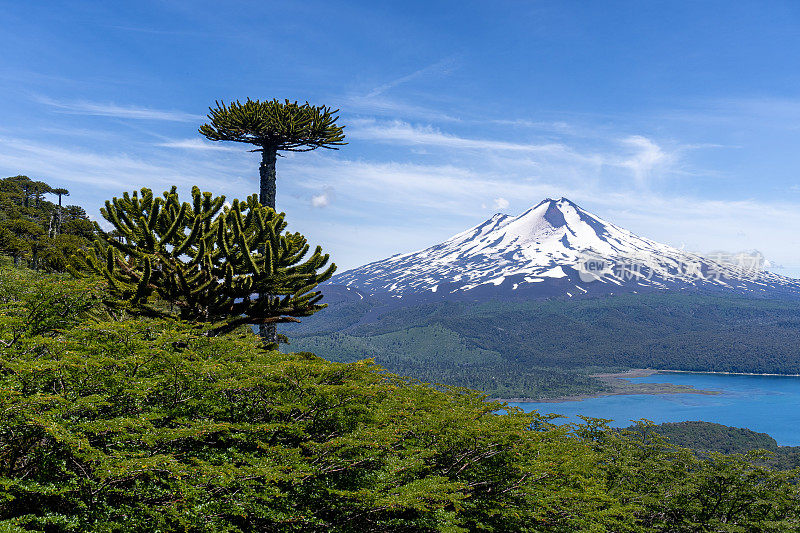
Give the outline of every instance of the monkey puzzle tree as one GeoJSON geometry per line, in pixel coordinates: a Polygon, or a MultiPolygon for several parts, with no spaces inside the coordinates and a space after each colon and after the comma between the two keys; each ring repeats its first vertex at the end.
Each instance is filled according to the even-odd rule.
{"type": "Polygon", "coordinates": [[[33,193],[33,197],[35,200],[35,205],[38,209],[40,206],[45,194],[51,192],[52,188],[46,183],[41,181],[37,181],[32,184],[33,193]]]}
{"type": "Polygon", "coordinates": [[[35,182],[25,175],[16,175],[18,176],[9,177],[2,180],[5,187],[13,188],[16,189],[19,195],[19,205],[22,207],[29,207],[30,198],[30,194],[33,190],[35,182]]]}
{"type": "Polygon", "coordinates": [[[309,246],[303,235],[286,233],[284,215],[260,204],[254,194],[245,201],[234,200],[230,206],[224,206],[224,196],[214,197],[193,187],[193,203],[181,203],[174,188],[157,198],[148,188],[107,202],[101,213],[125,239],[120,240],[106,236],[80,258],[73,259],[76,268],[72,273],[81,276],[77,269],[93,271],[105,277],[117,304],[135,313],[152,316],[171,316],[186,321],[210,325],[212,334],[229,332],[243,324],[272,324],[280,322],[299,322],[298,317],[309,316],[326,306],[318,303],[323,296],[314,288],[333,274],[336,265],[325,267],[329,258],[318,246],[308,258],[309,246]],[[263,296],[253,300],[254,292],[263,296]]]}
{"type": "Polygon", "coordinates": [[[22,218],[16,218],[0,223],[0,253],[5,253],[11,256],[15,265],[19,264],[19,260],[25,258],[30,258],[32,267],[36,267],[37,252],[41,249],[44,235],[44,229],[33,221],[22,218]]]}
{"type": "Polygon", "coordinates": [[[336,149],[345,143],[344,127],[336,124],[338,111],[325,106],[313,106],[308,103],[300,104],[287,101],[281,102],[276,99],[270,101],[248,100],[243,104],[236,100],[228,105],[223,102],[216,102],[216,108],[209,108],[208,122],[200,127],[199,132],[210,140],[240,142],[257,146],[252,151],[261,152],[259,200],[262,205],[275,208],[276,174],[276,159],[279,151],[301,152],[314,150],[318,148],[336,149]]]}
{"type": "MultiPolygon", "coordinates": [[[[209,122],[200,127],[199,132],[211,141],[230,141],[250,144],[256,147],[252,151],[261,152],[259,199],[261,204],[274,209],[276,196],[276,159],[279,151],[301,152],[314,150],[318,148],[336,149],[345,143],[344,127],[336,124],[338,111],[325,106],[313,106],[308,103],[300,104],[286,100],[282,103],[276,99],[266,101],[252,100],[248,98],[245,103],[235,101],[227,105],[223,102],[217,102],[208,115],[209,122]]],[[[277,338],[274,325],[260,327],[260,335],[271,343],[277,338]]]]}
{"type": "Polygon", "coordinates": [[[54,188],[50,190],[50,193],[58,196],[58,214],[57,212],[58,220],[58,231],[60,231],[63,222],[62,211],[62,197],[71,195],[67,189],[63,188],[54,188]]]}

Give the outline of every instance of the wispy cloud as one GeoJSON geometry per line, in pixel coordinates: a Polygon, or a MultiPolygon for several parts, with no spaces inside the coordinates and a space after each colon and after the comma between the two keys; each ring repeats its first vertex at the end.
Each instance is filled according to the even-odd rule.
{"type": "Polygon", "coordinates": [[[509,207],[510,206],[510,202],[506,199],[502,197],[499,197],[494,199],[493,203],[495,208],[498,209],[505,209],[509,207]]]}
{"type": "Polygon", "coordinates": [[[425,76],[429,74],[443,75],[452,71],[455,65],[455,61],[451,58],[446,58],[406,75],[402,76],[374,88],[365,96],[368,98],[376,97],[393,88],[405,83],[425,76]]]}
{"type": "Polygon", "coordinates": [[[85,198],[109,191],[115,193],[145,186],[156,188],[165,187],[175,184],[186,186],[197,184],[210,190],[219,190],[222,179],[229,188],[242,178],[238,177],[252,173],[246,158],[199,158],[195,155],[159,157],[151,155],[146,158],[118,152],[101,152],[75,146],[57,146],[47,143],[11,138],[0,138],[0,171],[12,174],[21,173],[42,178],[51,183],[69,187],[74,186],[83,190],[77,196],[85,198]]]}
{"type": "Polygon", "coordinates": [[[492,119],[476,120],[476,122],[483,122],[506,126],[522,128],[528,128],[538,130],[550,131],[561,134],[566,134],[571,135],[579,132],[575,127],[564,121],[536,121],[527,119],[517,118],[515,119],[492,119]]]}
{"type": "Polygon", "coordinates": [[[409,145],[434,146],[446,148],[451,148],[477,150],[497,150],[531,152],[562,152],[569,151],[568,147],[559,143],[539,144],[530,144],[487,139],[478,139],[468,138],[446,133],[431,126],[417,126],[401,121],[379,122],[372,120],[358,120],[353,123],[350,136],[357,139],[409,145]]]}
{"type": "Polygon", "coordinates": [[[365,220],[407,224],[406,220],[436,218],[436,226],[425,229],[420,225],[420,231],[447,231],[446,228],[463,229],[486,210],[481,205],[493,205],[494,199],[502,206],[505,199],[511,208],[526,208],[528,202],[535,203],[547,196],[591,197],[587,192],[593,186],[592,171],[588,166],[573,168],[569,162],[546,165],[515,159],[516,165],[507,164],[508,160],[482,156],[455,164],[412,162],[389,162],[334,159],[326,154],[309,155],[295,159],[281,169],[281,179],[312,194],[327,186],[334,187],[338,192],[337,209],[351,208],[354,217],[365,220]]]}
{"type": "Polygon", "coordinates": [[[800,120],[800,98],[768,97],[732,98],[721,98],[705,99],[687,102],[683,107],[666,110],[656,114],[653,118],[660,121],[672,121],[728,128],[738,128],[744,125],[749,129],[756,127],[764,127],[771,130],[799,130],[798,120],[800,120]]]}
{"type": "Polygon", "coordinates": [[[163,168],[123,154],[105,154],[17,139],[5,138],[0,140],[0,168],[15,169],[26,174],[46,177],[59,183],[63,180],[83,184],[116,187],[128,186],[131,177],[163,172],[163,168]]]}
{"type": "Polygon", "coordinates": [[[620,162],[620,166],[630,169],[633,174],[636,181],[640,186],[644,186],[657,168],[665,166],[672,160],[672,156],[666,153],[662,148],[649,138],[639,135],[633,135],[622,140],[623,144],[632,148],[634,152],[630,157],[620,162]]]}
{"type": "Polygon", "coordinates": [[[193,122],[202,121],[205,116],[172,110],[161,110],[152,108],[120,105],[109,103],[85,102],[87,101],[71,102],[60,101],[40,96],[37,101],[48,106],[60,112],[73,114],[93,116],[104,116],[125,119],[182,122],[193,122]]]}
{"type": "Polygon", "coordinates": [[[765,254],[767,258],[782,263],[792,262],[800,242],[795,229],[800,227],[800,204],[789,202],[767,202],[749,199],[735,200],[711,200],[688,195],[660,195],[644,192],[617,193],[602,193],[597,199],[602,208],[606,210],[607,218],[618,224],[660,241],[694,250],[705,251],[717,249],[736,251],[756,248],[765,254]]]}
{"type": "Polygon", "coordinates": [[[646,187],[654,179],[676,171],[674,167],[680,153],[688,148],[680,146],[667,150],[652,139],[641,135],[632,135],[622,138],[616,145],[603,139],[596,139],[594,145],[581,144],[577,146],[566,142],[528,143],[487,138],[471,138],[448,133],[431,126],[421,126],[402,121],[378,121],[370,119],[361,119],[353,122],[350,136],[359,140],[429,149],[439,149],[441,153],[459,154],[460,159],[466,157],[465,151],[486,152],[482,157],[489,157],[510,167],[526,166],[530,171],[540,174],[545,171],[558,171],[562,180],[566,178],[566,174],[583,173],[584,179],[604,168],[627,170],[639,187],[646,187]]]}
{"type": "Polygon", "coordinates": [[[442,122],[461,122],[461,118],[443,111],[398,99],[389,97],[384,94],[370,97],[362,95],[351,95],[342,98],[341,109],[347,109],[351,112],[356,112],[395,119],[409,119],[414,118],[442,122]]]}
{"type": "Polygon", "coordinates": [[[158,143],[157,146],[180,149],[210,151],[236,151],[241,152],[242,150],[228,144],[217,142],[208,142],[198,138],[187,138],[189,139],[172,140],[158,143]]]}

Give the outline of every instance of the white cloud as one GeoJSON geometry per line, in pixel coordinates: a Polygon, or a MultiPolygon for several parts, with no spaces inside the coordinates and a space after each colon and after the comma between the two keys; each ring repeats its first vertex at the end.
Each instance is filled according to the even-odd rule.
{"type": "Polygon", "coordinates": [[[671,160],[671,156],[649,138],[639,135],[633,135],[622,140],[622,143],[634,149],[635,153],[628,158],[620,162],[620,166],[627,168],[631,170],[637,183],[641,186],[646,185],[653,172],[659,167],[668,164],[671,160]]]}
{"type": "Polygon", "coordinates": [[[184,122],[195,122],[204,120],[206,116],[172,110],[168,111],[144,107],[118,105],[111,103],[101,103],[81,101],[77,102],[65,102],[41,97],[36,100],[61,112],[75,114],[93,116],[103,116],[127,119],[184,122]]]}
{"type": "Polygon", "coordinates": [[[543,176],[568,182],[593,179],[615,169],[626,169],[631,173],[635,182],[641,187],[646,187],[655,177],[662,177],[672,173],[685,173],[674,168],[679,154],[694,146],[678,146],[669,152],[650,138],[640,135],[631,135],[613,143],[601,138],[586,142],[578,147],[561,142],[531,143],[513,142],[495,139],[477,139],[447,133],[431,126],[420,126],[401,121],[377,121],[369,119],[362,119],[353,121],[350,137],[364,141],[409,146],[413,150],[426,149],[425,155],[456,156],[462,162],[472,156],[479,157],[484,161],[475,164],[491,163],[493,172],[506,171],[512,167],[527,169],[528,177],[543,176]]]}
{"type": "Polygon", "coordinates": [[[318,195],[312,196],[311,201],[312,206],[317,208],[321,208],[325,207],[329,205],[330,200],[327,194],[323,193],[318,195]]]}
{"type": "Polygon", "coordinates": [[[394,118],[402,116],[408,118],[413,117],[421,119],[443,122],[458,122],[462,119],[455,116],[423,106],[402,101],[382,95],[369,97],[357,95],[350,95],[343,98],[341,104],[341,109],[347,109],[350,113],[360,111],[375,116],[384,116],[394,118]]]}
{"type": "Polygon", "coordinates": [[[539,153],[543,152],[552,153],[570,153],[570,149],[564,145],[556,143],[540,144],[530,144],[484,139],[475,139],[462,137],[446,133],[430,126],[417,126],[401,121],[379,122],[372,120],[355,120],[352,125],[348,135],[353,138],[367,140],[409,145],[414,145],[487,151],[494,150],[539,153]]]}
{"type": "Polygon", "coordinates": [[[195,150],[222,151],[242,151],[242,147],[231,146],[230,144],[219,142],[211,142],[198,138],[190,138],[188,139],[172,140],[157,144],[158,146],[172,148],[195,150]]]}
{"type": "Polygon", "coordinates": [[[494,207],[497,209],[506,209],[510,205],[509,201],[502,197],[499,197],[494,199],[494,207]]]}
{"type": "Polygon", "coordinates": [[[254,189],[257,176],[257,163],[246,156],[213,153],[213,157],[208,157],[205,152],[184,154],[168,151],[164,154],[150,154],[145,158],[140,155],[117,152],[114,145],[104,152],[91,150],[84,147],[61,146],[5,137],[0,139],[0,172],[6,175],[25,174],[71,190],[73,202],[85,206],[90,211],[99,207],[104,200],[125,191],[148,187],[160,192],[174,184],[186,192],[194,184],[205,190],[230,193],[242,198],[254,189]]]}
{"type": "Polygon", "coordinates": [[[590,207],[609,220],[641,235],[679,247],[684,244],[686,249],[704,251],[722,249],[735,251],[755,248],[763,252],[768,259],[781,263],[796,262],[796,251],[800,245],[796,230],[800,225],[800,205],[795,203],[767,202],[752,200],[709,200],[686,195],[660,195],[642,192],[624,193],[601,193],[591,201],[590,207]]]}
{"type": "Polygon", "coordinates": [[[423,164],[337,160],[333,162],[326,157],[311,157],[294,160],[280,171],[287,181],[316,193],[325,186],[335,187],[336,191],[344,191],[350,201],[363,205],[365,209],[379,210],[385,216],[407,212],[430,209],[437,213],[463,214],[474,199],[488,197],[497,191],[497,183],[488,177],[467,169],[450,165],[427,165],[423,164]]]}
{"type": "Polygon", "coordinates": [[[383,116],[393,118],[418,118],[443,122],[460,122],[460,118],[443,112],[438,104],[433,108],[418,104],[417,100],[410,104],[407,100],[392,97],[386,94],[396,87],[414,80],[427,77],[447,75],[456,68],[456,62],[454,58],[445,58],[437,62],[406,75],[401,76],[390,81],[379,85],[366,92],[353,93],[341,97],[336,106],[351,113],[363,112],[375,116],[383,116]]]}
{"type": "Polygon", "coordinates": [[[329,186],[325,186],[322,192],[311,197],[311,206],[315,208],[323,208],[329,206],[335,195],[333,187],[329,186]]]}
{"type": "Polygon", "coordinates": [[[475,121],[478,122],[487,122],[492,124],[537,130],[550,131],[558,134],[571,135],[582,135],[583,133],[578,129],[564,121],[538,121],[519,118],[515,119],[494,119],[486,121],[475,121]]]}

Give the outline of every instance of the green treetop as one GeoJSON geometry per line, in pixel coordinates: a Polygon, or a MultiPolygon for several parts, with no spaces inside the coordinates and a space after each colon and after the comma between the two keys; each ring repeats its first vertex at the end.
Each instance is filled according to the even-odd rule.
{"type": "Polygon", "coordinates": [[[336,124],[338,111],[325,106],[312,106],[307,102],[303,104],[274,100],[266,101],[252,100],[248,98],[244,104],[236,100],[228,105],[223,102],[217,102],[208,115],[209,122],[200,127],[199,132],[211,141],[230,141],[250,144],[258,147],[253,150],[262,152],[262,161],[260,169],[260,203],[275,208],[276,173],[275,166],[277,151],[303,152],[319,148],[336,149],[345,143],[344,127],[336,124]]]}
{"type": "Polygon", "coordinates": [[[59,231],[63,222],[62,209],[62,197],[69,196],[70,194],[69,190],[62,188],[52,188],[50,191],[51,194],[57,195],[58,199],[58,212],[57,210],[58,225],[57,227],[59,231]]]}
{"type": "Polygon", "coordinates": [[[230,331],[243,324],[272,324],[280,322],[298,322],[298,317],[309,316],[325,306],[318,303],[323,296],[314,288],[333,274],[336,265],[326,266],[329,258],[318,246],[309,257],[309,246],[302,234],[285,232],[284,215],[260,204],[254,194],[245,201],[234,200],[230,206],[224,204],[224,196],[214,197],[193,187],[193,203],[181,203],[174,188],[157,198],[148,188],[107,202],[101,213],[114,226],[115,238],[109,236],[95,242],[94,248],[75,261],[78,268],[91,270],[105,277],[117,304],[137,313],[154,316],[172,316],[187,321],[212,325],[214,334],[230,331]]]}

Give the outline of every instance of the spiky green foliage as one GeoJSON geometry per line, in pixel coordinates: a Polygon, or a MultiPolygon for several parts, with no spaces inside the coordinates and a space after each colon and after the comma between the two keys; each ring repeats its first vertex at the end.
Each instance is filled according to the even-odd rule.
{"type": "MultiPolygon", "coordinates": [[[[300,104],[286,100],[282,103],[276,99],[262,102],[248,98],[243,105],[239,100],[227,105],[223,102],[216,102],[216,108],[210,108],[209,122],[200,127],[199,132],[210,140],[240,142],[258,146],[253,150],[262,152],[262,160],[259,170],[259,201],[264,205],[276,208],[276,159],[279,151],[308,151],[320,148],[336,149],[344,143],[344,127],[336,124],[338,111],[325,106],[313,106],[308,103],[300,104]]],[[[265,344],[277,343],[279,339],[275,324],[263,324],[258,328],[265,344]]]]}
{"type": "Polygon", "coordinates": [[[199,132],[210,140],[243,142],[258,146],[257,151],[268,149],[288,151],[309,151],[318,148],[338,149],[336,147],[345,144],[343,126],[336,126],[337,111],[325,106],[313,106],[308,103],[300,104],[286,100],[282,102],[276,99],[265,101],[253,100],[249,98],[243,103],[236,101],[227,105],[223,102],[216,102],[216,107],[210,109],[208,116],[209,122],[200,127],[199,132]]]}
{"type": "Polygon", "coordinates": [[[287,225],[282,214],[261,205],[254,194],[245,201],[234,200],[230,206],[224,205],[225,196],[216,197],[193,187],[193,203],[181,202],[174,187],[159,197],[147,188],[107,201],[100,213],[114,226],[116,238],[107,237],[99,241],[75,264],[104,276],[118,304],[138,313],[154,316],[173,316],[187,321],[213,324],[215,333],[230,331],[243,324],[259,324],[298,321],[297,317],[309,316],[323,307],[322,294],[314,289],[333,274],[336,265],[326,266],[329,258],[318,245],[312,254],[306,240],[300,233],[283,232],[287,225]]]}

